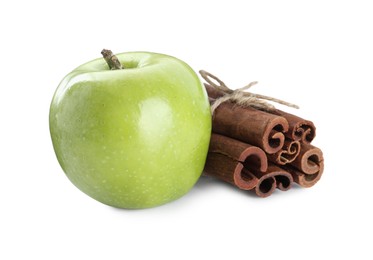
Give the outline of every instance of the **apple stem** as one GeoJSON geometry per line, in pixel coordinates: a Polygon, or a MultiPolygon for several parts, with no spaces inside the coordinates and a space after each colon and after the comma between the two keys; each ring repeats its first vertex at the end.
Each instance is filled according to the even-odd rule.
{"type": "Polygon", "coordinates": [[[118,59],[113,53],[111,50],[103,49],[101,52],[102,55],[111,70],[123,69],[123,67],[121,63],[120,63],[118,59]]]}

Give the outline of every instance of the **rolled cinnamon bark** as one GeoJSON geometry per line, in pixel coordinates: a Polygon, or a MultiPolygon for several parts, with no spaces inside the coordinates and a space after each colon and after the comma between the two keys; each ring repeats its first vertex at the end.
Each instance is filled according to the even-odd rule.
{"type": "Polygon", "coordinates": [[[234,138],[261,148],[269,154],[275,153],[282,148],[285,139],[284,132],[288,131],[288,123],[285,118],[267,113],[250,107],[244,108],[236,105],[230,102],[224,102],[215,111],[213,117],[212,128],[213,132],[234,138]]]}
{"type": "Polygon", "coordinates": [[[256,185],[258,180],[251,172],[248,168],[254,169],[258,172],[265,172],[268,166],[266,154],[259,148],[219,134],[213,133],[211,139],[207,158],[204,171],[206,175],[214,176],[226,182],[228,182],[236,186],[241,189],[248,190],[253,189],[256,185]]]}
{"type": "Polygon", "coordinates": [[[304,119],[292,114],[277,109],[269,112],[283,117],[288,121],[289,125],[289,131],[284,134],[288,137],[288,138],[308,144],[312,142],[312,141],[315,137],[316,133],[316,128],[313,123],[313,122],[304,119]]]}
{"type": "Polygon", "coordinates": [[[231,138],[229,137],[214,133],[212,133],[210,143],[209,149],[209,153],[217,153],[225,155],[235,160],[243,163],[246,167],[251,163],[250,168],[257,168],[261,172],[266,172],[268,165],[267,161],[267,157],[263,150],[259,148],[231,138]]]}
{"type": "Polygon", "coordinates": [[[293,178],[291,174],[285,170],[271,163],[270,163],[267,170],[264,174],[254,170],[252,172],[254,176],[258,178],[258,182],[255,188],[255,193],[260,197],[267,197],[271,195],[274,191],[277,188],[283,191],[290,189],[293,181],[293,178]]]}
{"type": "Polygon", "coordinates": [[[321,179],[324,169],[324,163],[322,162],[321,161],[319,171],[313,174],[306,174],[293,167],[288,165],[284,166],[283,166],[285,170],[289,172],[293,177],[294,181],[295,182],[302,187],[308,188],[313,186],[321,179]]]}
{"type": "Polygon", "coordinates": [[[227,136],[261,148],[268,154],[272,154],[278,152],[283,147],[285,138],[284,133],[288,131],[289,124],[284,117],[278,116],[249,107],[243,107],[236,105],[231,102],[223,102],[215,111],[213,117],[212,128],[213,132],[227,136]]]}
{"type": "Polygon", "coordinates": [[[323,166],[323,155],[322,151],[318,148],[312,145],[303,143],[301,146],[300,152],[299,154],[291,164],[293,166],[299,170],[299,171],[304,173],[307,174],[314,174],[322,170],[323,166]]]}
{"type": "Polygon", "coordinates": [[[275,187],[278,189],[282,191],[286,191],[290,189],[294,181],[292,175],[291,176],[290,172],[283,172],[282,174],[278,175],[275,176],[277,186],[275,187]]]}
{"type": "Polygon", "coordinates": [[[296,159],[300,152],[300,142],[298,141],[293,141],[287,138],[286,137],[284,144],[284,145],[281,150],[273,154],[269,154],[268,157],[269,160],[279,165],[284,165],[292,162],[296,159]]]}
{"type": "Polygon", "coordinates": [[[273,174],[265,174],[258,182],[254,190],[257,196],[264,198],[270,196],[275,191],[276,187],[276,180],[273,174]]]}
{"type": "Polygon", "coordinates": [[[225,155],[217,153],[209,153],[206,162],[204,170],[204,174],[208,176],[212,176],[218,178],[235,186],[241,189],[245,190],[249,190],[254,189],[258,182],[258,178],[251,173],[251,172],[244,168],[243,164],[225,155]]]}

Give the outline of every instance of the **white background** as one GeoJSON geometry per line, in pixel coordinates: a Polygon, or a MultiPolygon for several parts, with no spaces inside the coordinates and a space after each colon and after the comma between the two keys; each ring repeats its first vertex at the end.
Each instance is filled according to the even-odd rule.
{"type": "Polygon", "coordinates": [[[369,91],[373,85],[373,10],[368,1],[231,1],[142,1],[138,0],[104,1],[15,1],[0,3],[1,52],[0,73],[0,175],[0,259],[339,259],[372,259],[372,216],[372,97],[369,91]],[[143,50],[169,54],[184,60],[196,70],[205,69],[219,76],[232,88],[240,87],[255,79],[260,82],[251,91],[280,98],[301,105],[301,110],[292,112],[314,121],[318,131],[314,144],[324,151],[326,165],[323,178],[317,185],[309,189],[295,188],[287,192],[276,191],[270,198],[261,199],[210,178],[202,177],[193,190],[181,199],[160,207],[146,210],[121,210],[109,207],[93,200],[74,187],[64,175],[54,155],[48,130],[48,115],[51,98],[60,80],[70,71],[82,63],[98,57],[102,48],[109,48],[116,52],[143,50]]]}

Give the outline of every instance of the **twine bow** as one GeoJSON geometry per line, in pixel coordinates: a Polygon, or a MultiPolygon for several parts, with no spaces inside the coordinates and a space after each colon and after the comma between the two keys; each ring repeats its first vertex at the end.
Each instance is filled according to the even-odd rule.
{"type": "Polygon", "coordinates": [[[252,107],[267,111],[272,111],[276,109],[274,105],[273,105],[266,101],[270,101],[290,107],[298,109],[299,108],[297,105],[278,99],[264,95],[256,94],[249,92],[245,91],[258,83],[259,82],[254,81],[243,87],[233,90],[227,87],[224,82],[214,75],[204,70],[200,70],[199,72],[206,82],[210,84],[214,88],[224,93],[224,95],[216,99],[211,106],[211,111],[213,115],[216,108],[223,103],[228,101],[232,101],[238,105],[245,107],[249,106],[252,107]],[[214,79],[219,85],[214,83],[210,78],[214,79]]]}

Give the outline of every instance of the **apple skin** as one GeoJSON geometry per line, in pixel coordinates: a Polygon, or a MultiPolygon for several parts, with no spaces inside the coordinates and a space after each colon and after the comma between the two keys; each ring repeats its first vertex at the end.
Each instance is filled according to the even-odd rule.
{"type": "Polygon", "coordinates": [[[91,61],[78,67],[64,78],[55,92],[50,109],[50,131],[54,149],[60,165],[71,182],[83,192],[102,203],[119,208],[145,208],[157,206],[174,200],[186,194],[194,185],[202,173],[207,155],[211,132],[211,113],[207,94],[197,75],[186,63],[173,57],[161,54],[146,52],[129,52],[116,55],[126,69],[111,71],[103,58],[91,61]]]}

